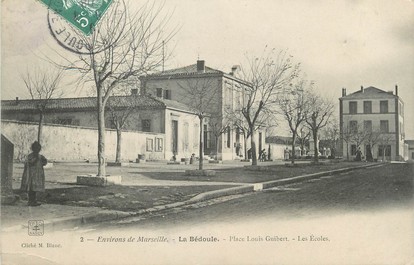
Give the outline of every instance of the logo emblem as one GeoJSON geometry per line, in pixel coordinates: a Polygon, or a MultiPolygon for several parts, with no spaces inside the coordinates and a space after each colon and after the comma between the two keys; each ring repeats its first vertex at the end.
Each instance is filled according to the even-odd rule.
{"type": "Polygon", "coordinates": [[[44,221],[42,220],[29,220],[28,223],[28,235],[31,236],[43,236],[44,234],[44,221]]]}
{"type": "Polygon", "coordinates": [[[90,35],[94,27],[113,1],[114,0],[39,0],[43,3],[49,8],[54,11],[78,29],[83,32],[86,36],[90,35]]]}

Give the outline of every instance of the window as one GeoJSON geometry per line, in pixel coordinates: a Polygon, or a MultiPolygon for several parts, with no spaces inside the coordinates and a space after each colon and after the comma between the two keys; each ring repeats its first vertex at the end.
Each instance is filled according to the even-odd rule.
{"type": "Polygon", "coordinates": [[[353,120],[349,122],[349,126],[350,130],[351,133],[355,133],[358,132],[358,122],[354,120],[353,120]]]}
{"type": "Polygon", "coordinates": [[[193,139],[193,147],[194,149],[198,149],[199,143],[199,124],[194,124],[193,139]]]}
{"type": "Polygon", "coordinates": [[[156,93],[157,97],[162,98],[163,94],[163,90],[164,89],[160,88],[155,89],[158,91],[156,93]]]}
{"type": "Polygon", "coordinates": [[[230,127],[227,127],[227,148],[230,148],[231,144],[231,132],[230,127]]]}
{"type": "Polygon", "coordinates": [[[211,148],[211,133],[208,129],[207,125],[204,125],[203,134],[204,132],[204,140],[203,138],[204,144],[204,149],[208,149],[211,148]]]}
{"type": "Polygon", "coordinates": [[[388,120],[381,120],[380,123],[380,132],[383,133],[388,133],[389,131],[389,125],[388,120]]]}
{"type": "Polygon", "coordinates": [[[150,132],[151,130],[151,120],[145,119],[146,120],[142,120],[142,131],[146,132],[150,132]]]}
{"type": "Polygon", "coordinates": [[[188,151],[189,143],[189,125],[188,123],[184,123],[183,126],[183,131],[184,129],[183,133],[184,139],[183,138],[184,151],[188,151]]]}
{"type": "Polygon", "coordinates": [[[411,159],[413,159],[414,161],[414,152],[412,152],[411,155],[411,159]]]}
{"type": "Polygon", "coordinates": [[[146,151],[153,151],[153,139],[149,138],[146,138],[146,151]]]}
{"type": "Polygon", "coordinates": [[[391,145],[380,145],[378,148],[378,156],[380,157],[384,156],[384,150],[385,152],[385,156],[391,156],[391,145]]]}
{"type": "Polygon", "coordinates": [[[158,152],[162,152],[163,150],[163,138],[156,138],[155,141],[155,151],[158,152]]]}
{"type": "Polygon", "coordinates": [[[388,101],[386,100],[384,101],[380,101],[380,113],[388,113],[388,101]]]}
{"type": "Polygon", "coordinates": [[[351,145],[351,154],[352,156],[356,155],[357,150],[356,145],[352,144],[354,145],[351,145]]]}
{"type": "Polygon", "coordinates": [[[370,101],[364,101],[363,103],[364,109],[364,113],[367,114],[373,113],[372,112],[372,102],[370,101]]]}
{"type": "Polygon", "coordinates": [[[355,101],[350,101],[349,104],[349,113],[352,114],[356,114],[357,112],[357,102],[355,101]]]}
{"type": "Polygon", "coordinates": [[[364,123],[364,131],[367,132],[372,132],[372,121],[370,120],[365,120],[364,123]]]}
{"type": "Polygon", "coordinates": [[[167,99],[171,99],[171,90],[165,90],[164,93],[165,91],[164,96],[164,98],[167,99]]]}

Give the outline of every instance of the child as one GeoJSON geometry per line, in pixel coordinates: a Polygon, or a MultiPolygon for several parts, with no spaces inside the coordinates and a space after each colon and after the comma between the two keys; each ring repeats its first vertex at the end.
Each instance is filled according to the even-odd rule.
{"type": "Polygon", "coordinates": [[[41,145],[36,141],[32,144],[31,148],[33,152],[29,154],[25,163],[24,170],[22,178],[21,189],[28,192],[28,206],[38,206],[41,204],[36,201],[36,192],[44,192],[45,188],[45,176],[43,166],[47,165],[47,159],[42,155],[40,155],[41,145]]]}

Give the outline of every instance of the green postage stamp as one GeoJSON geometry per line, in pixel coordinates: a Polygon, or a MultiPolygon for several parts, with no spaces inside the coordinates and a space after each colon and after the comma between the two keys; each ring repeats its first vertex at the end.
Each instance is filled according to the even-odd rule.
{"type": "Polygon", "coordinates": [[[114,0],[39,0],[52,10],[61,15],[65,19],[73,25],[80,30],[86,35],[90,35],[94,27],[105,12],[113,1],[114,0]]]}

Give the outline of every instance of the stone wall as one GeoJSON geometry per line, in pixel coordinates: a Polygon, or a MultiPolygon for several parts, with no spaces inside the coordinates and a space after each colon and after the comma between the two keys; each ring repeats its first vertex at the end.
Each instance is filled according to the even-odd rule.
{"type": "MultiPolygon", "coordinates": [[[[42,141],[42,152],[49,160],[62,161],[69,161],[86,160],[97,161],[97,147],[98,133],[97,129],[88,128],[82,127],[45,124],[43,128],[42,141]]],[[[164,150],[165,134],[161,133],[149,133],[130,131],[124,131],[122,134],[122,145],[121,147],[123,160],[135,160],[139,154],[145,154],[146,159],[162,160],[165,159],[164,150]],[[156,145],[154,143],[161,143],[156,145]]],[[[15,159],[23,159],[30,151],[30,144],[37,139],[37,123],[11,121],[1,120],[1,127],[2,133],[15,144],[15,159]]],[[[106,129],[106,140],[105,153],[108,161],[114,161],[116,153],[116,130],[112,130],[106,129]]]]}

